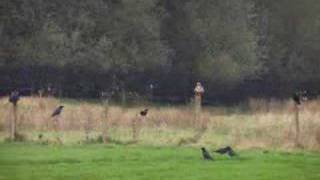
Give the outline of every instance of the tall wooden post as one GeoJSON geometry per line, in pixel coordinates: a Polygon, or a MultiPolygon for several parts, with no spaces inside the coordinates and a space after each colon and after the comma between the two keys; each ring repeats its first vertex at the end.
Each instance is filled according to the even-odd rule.
{"type": "Polygon", "coordinates": [[[195,117],[196,121],[198,121],[200,117],[201,113],[202,100],[202,96],[204,92],[204,89],[200,82],[197,82],[196,86],[194,90],[195,96],[194,95],[195,111],[195,117]]]}
{"type": "Polygon", "coordinates": [[[298,104],[295,104],[295,123],[296,131],[295,142],[296,146],[300,146],[300,126],[299,117],[299,113],[300,109],[298,104]]]}
{"type": "Polygon", "coordinates": [[[140,114],[138,115],[133,119],[132,124],[132,137],[133,141],[138,141],[140,133],[142,127],[142,123],[145,122],[145,117],[146,119],[145,115],[142,115],[140,114]]]}
{"type": "Polygon", "coordinates": [[[60,122],[60,118],[59,116],[61,115],[57,115],[56,117],[55,115],[53,122],[54,120],[54,128],[56,139],[57,142],[61,144],[62,144],[62,140],[60,136],[61,136],[60,131],[61,126],[60,122]]]}
{"type": "Polygon", "coordinates": [[[13,118],[10,122],[10,139],[13,141],[15,141],[17,137],[17,131],[16,126],[18,117],[17,112],[17,104],[20,98],[19,92],[16,90],[12,92],[9,97],[9,102],[12,103],[13,111],[12,109],[13,114],[13,118]]]}
{"type": "Polygon", "coordinates": [[[39,91],[38,89],[39,101],[39,108],[41,112],[40,115],[41,113],[41,119],[42,121],[40,125],[39,129],[44,130],[49,129],[48,119],[46,119],[45,114],[44,112],[46,108],[45,103],[43,99],[44,91],[44,89],[40,89],[39,91]]]}
{"type": "Polygon", "coordinates": [[[150,84],[148,88],[148,99],[151,103],[153,99],[153,97],[154,85],[152,84],[150,84]]]}
{"type": "Polygon", "coordinates": [[[17,104],[13,104],[13,119],[11,121],[10,136],[11,141],[15,141],[16,139],[17,132],[16,131],[17,117],[18,117],[17,114],[17,104]]]}
{"type": "Polygon", "coordinates": [[[104,109],[103,113],[102,130],[103,141],[104,143],[108,143],[110,139],[109,134],[109,123],[108,119],[109,107],[109,98],[111,98],[112,92],[111,94],[107,92],[104,91],[100,93],[101,102],[104,109]]]}
{"type": "Polygon", "coordinates": [[[121,103],[122,107],[125,107],[127,104],[127,96],[126,87],[124,83],[124,82],[121,81],[120,84],[120,91],[121,103]]]}
{"type": "Polygon", "coordinates": [[[110,139],[109,134],[109,124],[108,120],[109,116],[108,118],[109,108],[109,103],[108,99],[106,99],[103,104],[104,106],[104,115],[103,130],[103,139],[104,143],[108,143],[109,139],[110,139]]]}
{"type": "Polygon", "coordinates": [[[137,117],[133,119],[132,124],[132,138],[135,142],[136,141],[138,140],[138,136],[139,132],[137,131],[139,131],[138,126],[138,117],[137,117]]]}

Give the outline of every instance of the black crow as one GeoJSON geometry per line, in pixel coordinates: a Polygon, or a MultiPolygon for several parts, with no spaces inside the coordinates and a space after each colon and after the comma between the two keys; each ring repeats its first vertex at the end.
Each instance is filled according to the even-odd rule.
{"type": "Polygon", "coordinates": [[[142,116],[146,116],[148,112],[148,109],[146,109],[140,112],[141,117],[142,116]]]}
{"type": "Polygon", "coordinates": [[[10,94],[9,101],[10,102],[14,104],[12,105],[16,105],[20,98],[19,92],[15,90],[16,91],[14,91],[10,94]]]}
{"type": "Polygon", "coordinates": [[[52,113],[51,117],[57,116],[61,114],[62,110],[64,107],[65,106],[59,106],[59,107],[55,109],[56,110],[52,113]]]}
{"type": "Polygon", "coordinates": [[[301,104],[300,95],[297,91],[296,93],[294,93],[293,97],[292,97],[296,105],[300,105],[301,104]]]}
{"type": "Polygon", "coordinates": [[[229,146],[225,146],[227,147],[221,148],[215,151],[216,152],[220,154],[228,154],[230,156],[235,156],[236,155],[232,148],[229,146]]]}
{"type": "Polygon", "coordinates": [[[202,153],[204,160],[213,160],[212,156],[211,156],[207,150],[203,147],[201,148],[202,152],[202,153]]]}

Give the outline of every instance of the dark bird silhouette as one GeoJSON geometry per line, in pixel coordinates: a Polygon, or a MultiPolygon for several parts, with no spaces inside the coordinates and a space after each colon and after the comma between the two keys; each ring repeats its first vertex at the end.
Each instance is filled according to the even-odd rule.
{"type": "Polygon", "coordinates": [[[211,156],[207,150],[203,147],[201,148],[202,152],[202,153],[204,160],[213,160],[212,156],[211,156]]]}
{"type": "Polygon", "coordinates": [[[215,151],[216,152],[220,154],[227,154],[231,157],[236,155],[232,148],[229,146],[225,146],[227,147],[221,148],[215,151]]]}
{"type": "Polygon", "coordinates": [[[302,101],[304,101],[308,100],[308,95],[307,91],[297,91],[299,92],[295,92],[292,97],[292,98],[296,105],[300,105],[302,101]]]}
{"type": "Polygon", "coordinates": [[[39,134],[38,137],[39,141],[40,140],[43,138],[43,134],[39,134]]]}
{"type": "Polygon", "coordinates": [[[142,116],[146,116],[148,112],[148,109],[146,109],[140,112],[141,117],[142,116]]]}
{"type": "Polygon", "coordinates": [[[292,97],[296,105],[300,105],[301,103],[300,95],[297,91],[296,93],[294,93],[293,97],[292,97]]]}
{"type": "Polygon", "coordinates": [[[17,105],[18,100],[19,102],[20,97],[19,92],[15,90],[15,91],[12,92],[9,97],[9,103],[10,101],[13,105],[17,105]]]}
{"type": "Polygon", "coordinates": [[[64,107],[65,106],[59,106],[59,107],[55,109],[51,116],[52,117],[54,117],[60,115],[64,107]]]}

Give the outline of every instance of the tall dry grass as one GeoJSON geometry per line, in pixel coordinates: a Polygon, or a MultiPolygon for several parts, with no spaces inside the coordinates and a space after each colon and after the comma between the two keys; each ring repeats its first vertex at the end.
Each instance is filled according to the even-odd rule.
{"type": "MultiPolygon", "coordinates": [[[[150,111],[145,121],[141,123],[142,125],[139,138],[141,143],[162,144],[166,145],[177,144],[183,138],[194,137],[205,124],[206,129],[200,137],[198,141],[194,141],[192,145],[200,145],[217,146],[230,145],[240,148],[256,148],[293,149],[295,133],[293,105],[292,101],[284,101],[256,99],[249,99],[246,112],[241,111],[242,107],[234,107],[230,112],[230,108],[207,107],[203,108],[200,118],[195,118],[195,114],[192,106],[175,107],[158,107],[150,106],[150,111]]],[[[108,106],[107,111],[105,106],[101,104],[95,104],[84,102],[76,102],[70,103],[51,98],[36,98],[22,98],[18,106],[19,119],[18,124],[18,130],[29,135],[31,139],[35,139],[38,132],[46,133],[50,134],[53,129],[53,120],[50,116],[52,112],[58,105],[63,104],[65,108],[60,118],[61,122],[61,127],[64,133],[64,138],[69,142],[76,142],[92,136],[96,136],[105,131],[104,127],[108,127],[109,136],[115,139],[122,140],[130,140],[132,131],[131,126],[133,120],[138,117],[138,113],[145,107],[139,106],[128,108],[123,108],[119,106],[108,106]]],[[[304,148],[310,150],[320,150],[320,110],[320,101],[310,101],[305,103],[300,110],[301,138],[301,142],[304,148]]],[[[7,131],[11,114],[11,105],[7,101],[7,97],[0,100],[0,128],[2,138],[7,135],[7,131]]]]}

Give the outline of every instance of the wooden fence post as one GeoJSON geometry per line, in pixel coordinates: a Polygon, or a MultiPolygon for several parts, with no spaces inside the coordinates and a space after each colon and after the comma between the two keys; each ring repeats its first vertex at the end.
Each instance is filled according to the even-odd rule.
{"type": "Polygon", "coordinates": [[[53,122],[54,120],[54,128],[56,139],[59,144],[62,144],[62,140],[60,136],[61,136],[63,135],[59,133],[61,133],[60,130],[61,130],[60,127],[61,129],[60,125],[61,126],[60,122],[60,118],[59,116],[61,115],[57,115],[56,117],[55,115],[53,122]]]}
{"type": "Polygon", "coordinates": [[[200,82],[197,82],[196,86],[194,90],[195,96],[194,95],[195,107],[195,120],[196,122],[194,123],[198,123],[201,115],[202,98],[203,92],[204,94],[204,89],[200,82]]]}
{"type": "Polygon", "coordinates": [[[12,92],[9,97],[9,102],[12,103],[12,107],[13,117],[10,122],[10,139],[11,141],[15,141],[17,138],[17,120],[18,122],[17,107],[18,109],[17,105],[20,98],[19,92],[16,90],[12,92]]]}
{"type": "Polygon", "coordinates": [[[299,117],[299,113],[300,109],[298,104],[295,104],[295,123],[296,131],[295,142],[296,146],[300,146],[300,126],[299,117]]]}
{"type": "Polygon", "coordinates": [[[109,100],[111,97],[113,93],[109,93],[105,91],[102,91],[100,94],[101,102],[104,109],[103,110],[102,130],[102,135],[104,144],[105,143],[108,143],[110,139],[109,132],[109,122],[108,118],[109,112],[109,100]]]}
{"type": "Polygon", "coordinates": [[[11,121],[10,136],[11,141],[15,141],[16,139],[17,132],[16,131],[17,117],[18,119],[17,110],[17,104],[13,104],[13,119],[11,121]]]}
{"type": "Polygon", "coordinates": [[[138,117],[137,117],[133,119],[132,124],[132,137],[133,141],[137,141],[138,139],[138,134],[139,134],[138,130],[139,132],[138,127],[138,117]]]}

